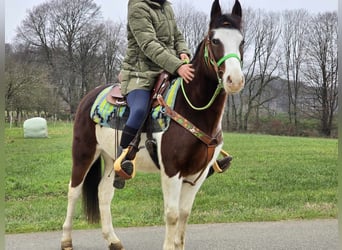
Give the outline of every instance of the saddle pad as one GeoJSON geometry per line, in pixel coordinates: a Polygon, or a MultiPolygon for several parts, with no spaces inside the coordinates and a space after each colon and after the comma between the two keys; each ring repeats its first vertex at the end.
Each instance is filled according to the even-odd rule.
{"type": "MultiPolygon", "coordinates": [[[[172,81],[172,82],[169,87],[165,92],[167,94],[164,94],[164,99],[166,103],[169,107],[174,108],[174,106],[178,90],[180,86],[181,81],[180,77],[172,81]]],[[[167,130],[171,118],[165,115],[162,109],[164,109],[159,105],[153,109],[152,110],[152,118],[158,122],[163,131],[167,130]]]]}
{"type": "MultiPolygon", "coordinates": [[[[109,86],[100,92],[97,97],[93,104],[90,112],[90,116],[93,121],[101,126],[119,129],[123,129],[124,124],[127,120],[129,113],[129,108],[126,106],[119,106],[113,105],[106,100],[107,93],[109,93],[113,86],[109,86]]],[[[151,110],[151,115],[153,122],[152,121],[153,131],[156,132],[165,131],[168,127],[170,122],[170,118],[164,114],[162,109],[159,105],[151,110]]],[[[174,107],[176,96],[181,82],[178,77],[170,84],[169,88],[165,91],[164,98],[167,104],[172,108],[174,107]]]]}
{"type": "Polygon", "coordinates": [[[107,94],[108,94],[113,87],[114,86],[109,86],[100,92],[97,97],[91,109],[90,116],[92,120],[96,123],[106,127],[113,127],[112,123],[116,116],[117,117],[121,117],[121,118],[127,115],[128,117],[128,114],[126,114],[126,110],[127,106],[116,106],[109,103],[106,99],[107,94]]]}

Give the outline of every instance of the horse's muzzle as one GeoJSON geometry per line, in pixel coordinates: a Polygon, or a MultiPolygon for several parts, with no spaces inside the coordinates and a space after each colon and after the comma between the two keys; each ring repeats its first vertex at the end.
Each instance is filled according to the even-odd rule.
{"type": "Polygon", "coordinates": [[[225,89],[228,94],[232,94],[237,93],[242,90],[245,84],[245,78],[243,75],[239,75],[236,77],[231,77],[231,75],[229,75],[225,83],[225,89]]]}

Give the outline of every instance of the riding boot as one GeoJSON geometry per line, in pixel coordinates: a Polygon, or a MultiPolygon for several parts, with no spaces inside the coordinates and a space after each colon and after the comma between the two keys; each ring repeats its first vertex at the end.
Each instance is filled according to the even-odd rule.
{"type": "Polygon", "coordinates": [[[125,185],[125,180],[128,179],[132,178],[132,174],[133,174],[135,169],[134,166],[134,157],[131,157],[131,153],[132,149],[129,145],[135,137],[138,129],[134,129],[128,126],[125,126],[121,137],[119,152],[121,152],[119,156],[117,158],[114,163],[115,176],[114,183],[113,182],[114,187],[118,189],[122,189],[125,185]]]}

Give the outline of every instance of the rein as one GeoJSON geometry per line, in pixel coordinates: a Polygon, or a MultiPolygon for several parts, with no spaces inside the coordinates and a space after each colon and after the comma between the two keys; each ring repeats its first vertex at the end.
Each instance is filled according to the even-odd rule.
{"type": "Polygon", "coordinates": [[[198,111],[202,111],[208,109],[212,104],[220,92],[223,87],[222,81],[220,81],[212,97],[208,103],[208,104],[202,107],[197,107],[192,104],[185,91],[184,87],[184,83],[182,77],[181,80],[181,86],[182,92],[189,106],[193,109],[198,111]]]}

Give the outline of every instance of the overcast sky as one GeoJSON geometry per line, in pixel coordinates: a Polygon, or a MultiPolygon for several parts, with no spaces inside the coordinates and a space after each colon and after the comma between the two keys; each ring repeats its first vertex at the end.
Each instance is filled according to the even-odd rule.
{"type": "MultiPolygon", "coordinates": [[[[254,9],[263,9],[273,11],[281,11],[287,9],[306,9],[311,12],[314,13],[329,11],[337,11],[338,7],[338,0],[239,0],[243,8],[250,7],[254,9]]],[[[49,0],[5,0],[5,38],[6,42],[11,42],[15,35],[16,28],[27,15],[27,10],[31,10],[31,8],[49,0]]],[[[110,19],[116,21],[123,21],[126,19],[127,5],[128,0],[94,0],[101,8],[104,19],[110,19]]],[[[209,15],[211,6],[213,0],[169,0],[175,5],[181,2],[185,2],[190,4],[199,11],[203,11],[209,15]]],[[[231,9],[232,5],[236,0],[221,0],[221,5],[224,10],[231,9]]]]}

